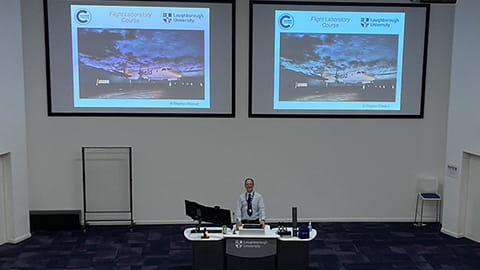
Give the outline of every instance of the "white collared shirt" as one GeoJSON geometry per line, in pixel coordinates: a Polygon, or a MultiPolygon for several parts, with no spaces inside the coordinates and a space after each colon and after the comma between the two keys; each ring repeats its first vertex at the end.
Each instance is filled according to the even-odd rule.
{"type": "Polygon", "coordinates": [[[245,219],[250,220],[254,220],[258,219],[261,220],[265,220],[265,209],[264,202],[263,198],[261,194],[255,191],[251,192],[252,197],[252,209],[253,211],[250,217],[247,212],[248,206],[247,200],[249,193],[246,192],[241,194],[239,199],[237,202],[237,206],[235,214],[236,221],[240,221],[245,219]]]}

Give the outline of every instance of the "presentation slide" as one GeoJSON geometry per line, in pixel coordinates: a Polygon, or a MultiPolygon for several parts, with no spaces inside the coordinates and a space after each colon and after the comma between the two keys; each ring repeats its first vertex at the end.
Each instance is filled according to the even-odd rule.
{"type": "Polygon", "coordinates": [[[50,114],[57,114],[133,114],[145,114],[200,115],[207,114],[229,116],[233,115],[233,37],[231,33],[233,16],[232,3],[183,2],[141,1],[132,2],[122,1],[86,1],[46,0],[48,16],[49,82],[50,114]],[[58,16],[61,11],[69,16],[58,16]]]}
{"type": "Polygon", "coordinates": [[[427,13],[427,6],[409,5],[380,6],[348,4],[330,5],[306,5],[253,3],[252,28],[252,60],[250,99],[250,116],[257,116],[351,116],[410,116],[419,117],[423,114],[424,60],[427,13]]]}

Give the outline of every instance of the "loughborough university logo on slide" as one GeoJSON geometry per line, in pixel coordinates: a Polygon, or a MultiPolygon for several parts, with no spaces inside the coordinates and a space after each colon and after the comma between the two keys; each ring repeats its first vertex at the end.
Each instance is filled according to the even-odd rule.
{"type": "Polygon", "coordinates": [[[369,25],[369,23],[370,19],[365,17],[362,17],[361,20],[361,25],[363,28],[367,28],[369,25]]]}
{"type": "Polygon", "coordinates": [[[279,17],[279,21],[278,22],[281,28],[286,29],[290,29],[292,28],[294,24],[294,20],[292,15],[288,14],[283,14],[279,17]]]}
{"type": "Polygon", "coordinates": [[[172,17],[173,17],[172,13],[163,13],[163,21],[166,23],[170,23],[172,21],[172,17]]]}
{"type": "Polygon", "coordinates": [[[80,9],[75,12],[75,20],[80,24],[88,24],[91,20],[91,14],[89,10],[85,9],[80,9]]]}

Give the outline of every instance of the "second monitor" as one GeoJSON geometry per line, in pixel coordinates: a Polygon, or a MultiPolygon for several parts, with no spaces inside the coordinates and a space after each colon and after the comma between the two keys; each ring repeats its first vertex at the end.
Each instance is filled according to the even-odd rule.
{"type": "Polygon", "coordinates": [[[231,213],[229,209],[223,209],[218,206],[211,207],[200,204],[189,200],[185,200],[185,207],[186,215],[190,217],[194,220],[198,221],[197,227],[197,231],[199,231],[202,222],[207,222],[216,225],[221,226],[225,225],[229,226],[232,224],[231,217],[231,213]]]}

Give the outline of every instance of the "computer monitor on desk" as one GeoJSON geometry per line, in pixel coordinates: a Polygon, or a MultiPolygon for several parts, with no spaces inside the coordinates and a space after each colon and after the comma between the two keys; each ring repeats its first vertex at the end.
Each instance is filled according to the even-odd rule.
{"type": "Polygon", "coordinates": [[[232,224],[231,219],[231,214],[229,209],[223,209],[218,206],[213,207],[205,206],[189,200],[185,200],[185,207],[186,215],[190,217],[194,220],[199,221],[196,227],[196,231],[200,233],[200,227],[202,222],[207,222],[216,225],[221,226],[225,225],[229,226],[232,224]]]}

